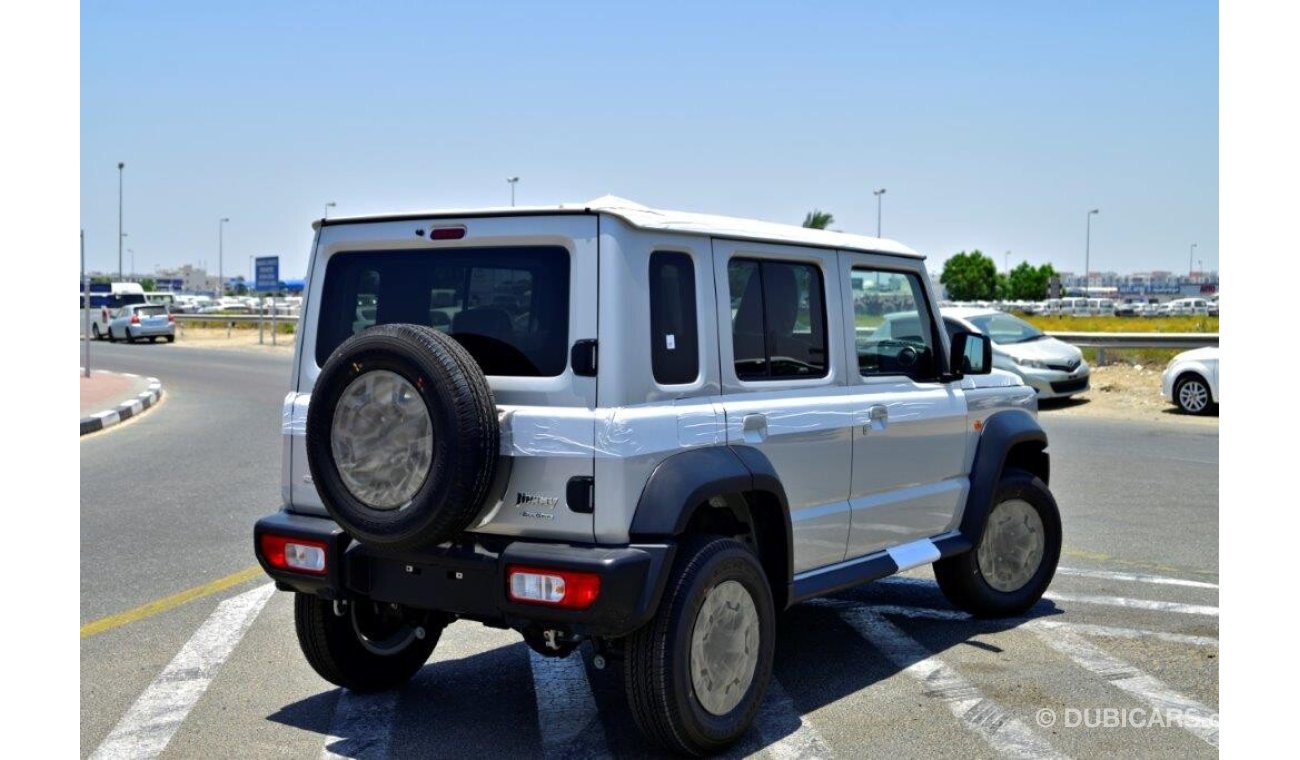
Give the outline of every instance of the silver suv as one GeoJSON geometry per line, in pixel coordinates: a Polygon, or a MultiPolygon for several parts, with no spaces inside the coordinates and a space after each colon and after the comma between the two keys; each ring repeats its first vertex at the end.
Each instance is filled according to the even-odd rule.
{"type": "Polygon", "coordinates": [[[755,717],[772,674],[776,615],[795,603],[930,563],[951,603],[983,617],[1019,614],[1040,600],[1054,573],[1061,546],[1060,518],[1050,491],[1046,436],[1036,422],[1036,394],[1012,375],[991,371],[991,344],[985,335],[945,332],[921,256],[892,241],[753,221],[651,209],[608,196],[586,204],[321,220],[318,224],[289,394],[284,403],[283,508],[255,526],[256,557],[281,589],[296,593],[296,627],[303,653],[322,678],[356,691],[398,688],[422,668],[447,624],[460,619],[515,629],[541,655],[563,657],[590,641],[595,667],[621,662],[631,711],[646,736],[672,750],[696,755],[718,751],[740,739],[755,717]]]}

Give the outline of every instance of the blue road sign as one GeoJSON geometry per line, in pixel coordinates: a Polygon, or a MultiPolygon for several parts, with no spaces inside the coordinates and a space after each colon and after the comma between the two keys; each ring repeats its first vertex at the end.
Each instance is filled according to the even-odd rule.
{"type": "Polygon", "coordinates": [[[273,291],[279,290],[279,260],[277,255],[268,257],[259,257],[255,259],[256,282],[255,287],[258,292],[273,291]]]}

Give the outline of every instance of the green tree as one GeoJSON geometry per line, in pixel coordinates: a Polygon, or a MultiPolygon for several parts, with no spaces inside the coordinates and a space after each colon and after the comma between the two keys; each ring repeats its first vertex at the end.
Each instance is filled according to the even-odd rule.
{"type": "Polygon", "coordinates": [[[1042,300],[1047,298],[1049,284],[1051,279],[1056,273],[1051,264],[1046,264],[1035,267],[1027,262],[1023,262],[1012,270],[1008,278],[1008,299],[1013,300],[1042,300]]]}
{"type": "Polygon", "coordinates": [[[828,212],[824,212],[818,209],[814,209],[806,214],[802,226],[806,228],[820,229],[824,230],[831,224],[835,222],[832,214],[828,212]]]}
{"type": "Polygon", "coordinates": [[[156,281],[152,278],[145,277],[141,279],[140,283],[143,290],[147,292],[152,292],[156,290],[156,281]]]}
{"type": "Polygon", "coordinates": [[[949,258],[945,263],[940,281],[947,291],[949,298],[956,301],[991,300],[997,296],[998,284],[998,275],[995,262],[978,250],[974,250],[969,253],[963,251],[949,258]]]}

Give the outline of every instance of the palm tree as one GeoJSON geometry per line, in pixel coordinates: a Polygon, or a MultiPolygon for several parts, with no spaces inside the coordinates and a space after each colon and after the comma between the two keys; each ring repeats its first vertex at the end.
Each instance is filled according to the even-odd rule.
{"type": "Polygon", "coordinates": [[[815,208],[813,211],[807,213],[803,222],[802,226],[806,228],[821,229],[825,229],[834,222],[834,218],[832,214],[828,212],[824,212],[815,208]]]}

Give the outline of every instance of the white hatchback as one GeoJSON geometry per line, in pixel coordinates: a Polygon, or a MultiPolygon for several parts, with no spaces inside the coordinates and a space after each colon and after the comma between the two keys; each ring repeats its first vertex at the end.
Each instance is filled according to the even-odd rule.
{"type": "Polygon", "coordinates": [[[1218,381],[1219,347],[1204,347],[1177,354],[1162,374],[1162,393],[1165,399],[1176,405],[1185,413],[1199,415],[1217,413],[1219,398],[1218,381]]]}

